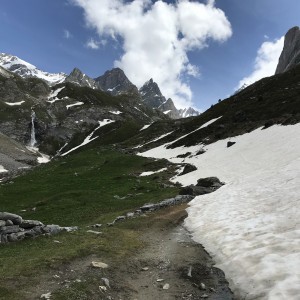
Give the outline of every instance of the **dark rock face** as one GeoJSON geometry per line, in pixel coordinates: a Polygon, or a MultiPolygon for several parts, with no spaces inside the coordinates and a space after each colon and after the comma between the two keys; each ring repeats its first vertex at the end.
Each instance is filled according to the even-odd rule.
{"type": "Polygon", "coordinates": [[[298,26],[292,28],[287,32],[285,36],[284,47],[279,59],[279,62],[277,66],[275,74],[277,74],[282,73],[291,69],[295,66],[300,63],[300,30],[298,26]]]}
{"type": "Polygon", "coordinates": [[[158,108],[171,118],[173,119],[177,119],[180,118],[180,115],[171,98],[170,98],[158,108]]]}
{"type": "Polygon", "coordinates": [[[180,173],[180,177],[181,175],[185,175],[186,174],[194,171],[198,169],[193,165],[189,164],[186,164],[181,174],[180,173]]]}
{"type": "Polygon", "coordinates": [[[67,82],[74,83],[84,87],[84,86],[92,88],[97,88],[97,84],[96,84],[95,80],[89,77],[85,74],[81,72],[82,71],[77,68],[74,68],[72,72],[70,74],[65,80],[67,82]]]}
{"type": "Polygon", "coordinates": [[[141,93],[142,100],[145,104],[153,108],[159,108],[166,100],[166,99],[162,94],[156,82],[154,82],[152,78],[144,84],[139,90],[140,95],[141,93]]]}
{"type": "Polygon", "coordinates": [[[119,68],[114,68],[114,69],[107,71],[101,76],[96,78],[95,81],[99,89],[109,92],[113,95],[127,94],[131,94],[138,95],[138,90],[136,86],[131,83],[123,71],[119,68]]]}
{"type": "Polygon", "coordinates": [[[223,183],[216,177],[208,177],[206,178],[202,178],[197,181],[197,186],[193,185],[187,186],[182,188],[180,192],[181,195],[189,195],[196,196],[206,194],[213,192],[221,187],[221,186],[225,184],[223,183]]]}
{"type": "Polygon", "coordinates": [[[227,144],[227,148],[228,148],[234,145],[236,142],[234,142],[228,141],[227,144]]]}
{"type": "Polygon", "coordinates": [[[206,177],[208,178],[204,178],[198,179],[197,184],[196,186],[207,187],[214,187],[218,188],[224,185],[217,177],[206,177]]]}
{"type": "Polygon", "coordinates": [[[145,104],[152,108],[157,108],[161,111],[168,116],[173,119],[185,118],[191,116],[195,116],[199,115],[199,112],[190,107],[185,109],[178,110],[174,104],[172,98],[166,99],[161,92],[157,83],[155,83],[152,78],[144,84],[139,90],[142,100],[145,104]]]}

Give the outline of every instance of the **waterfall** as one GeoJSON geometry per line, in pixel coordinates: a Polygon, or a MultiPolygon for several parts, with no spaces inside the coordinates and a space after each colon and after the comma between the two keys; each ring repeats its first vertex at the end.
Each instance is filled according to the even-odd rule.
{"type": "Polygon", "coordinates": [[[32,109],[31,118],[31,133],[30,146],[33,147],[36,145],[37,141],[36,142],[35,131],[35,123],[34,125],[35,119],[35,113],[32,109]]]}

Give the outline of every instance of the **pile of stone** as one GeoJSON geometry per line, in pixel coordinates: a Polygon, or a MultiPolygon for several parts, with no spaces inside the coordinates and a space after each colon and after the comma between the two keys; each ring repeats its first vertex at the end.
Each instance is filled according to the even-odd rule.
{"type": "Polygon", "coordinates": [[[56,234],[62,231],[72,231],[77,229],[77,227],[61,227],[58,225],[45,225],[41,222],[36,220],[24,220],[21,216],[14,214],[6,212],[0,212],[0,243],[16,242],[28,237],[35,237],[43,235],[51,235],[56,234]]]}
{"type": "MultiPolygon", "coordinates": [[[[152,204],[154,203],[149,203],[144,205],[138,209],[134,212],[128,212],[127,214],[123,216],[119,216],[112,222],[107,224],[108,226],[112,226],[116,223],[131,218],[138,217],[145,214],[146,213],[154,211],[171,206],[172,206],[184,203],[191,201],[194,197],[190,195],[177,195],[176,197],[172,198],[166,199],[158,203],[152,204]]],[[[97,225],[93,225],[91,226],[95,226],[97,225]]]]}

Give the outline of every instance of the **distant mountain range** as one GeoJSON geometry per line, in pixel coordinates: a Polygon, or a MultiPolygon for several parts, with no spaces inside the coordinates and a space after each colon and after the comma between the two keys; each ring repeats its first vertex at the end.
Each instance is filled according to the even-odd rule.
{"type": "Polygon", "coordinates": [[[196,116],[200,114],[198,111],[191,107],[183,109],[177,109],[174,104],[171,98],[166,100],[162,94],[157,84],[151,79],[143,85],[143,86],[140,90],[131,82],[120,68],[115,68],[106,72],[102,75],[96,78],[92,78],[85,74],[77,68],[74,68],[69,75],[62,73],[48,73],[40,70],[33,65],[15,56],[8,54],[0,53],[0,66],[24,78],[36,77],[45,80],[50,86],[61,83],[65,81],[84,87],[88,87],[94,89],[98,89],[109,93],[114,96],[124,94],[134,95],[141,98],[142,102],[152,108],[158,109],[168,116],[173,119],[184,118],[192,116],[196,116]]]}

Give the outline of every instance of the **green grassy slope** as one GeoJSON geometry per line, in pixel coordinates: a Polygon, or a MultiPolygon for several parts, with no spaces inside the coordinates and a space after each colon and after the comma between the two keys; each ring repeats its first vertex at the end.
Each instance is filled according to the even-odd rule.
{"type": "Polygon", "coordinates": [[[100,239],[93,234],[86,233],[88,226],[97,223],[105,224],[114,220],[114,218],[129,211],[133,211],[146,202],[157,202],[177,194],[177,188],[163,188],[162,183],[167,182],[172,173],[172,167],[166,172],[147,177],[137,177],[140,172],[159,169],[167,165],[165,161],[154,161],[144,158],[120,153],[109,147],[105,149],[98,147],[94,144],[75,153],[40,166],[25,175],[15,178],[13,182],[0,185],[0,211],[8,211],[22,215],[26,219],[36,219],[48,224],[58,224],[62,226],[80,226],[79,232],[71,233],[63,233],[47,238],[28,239],[15,244],[0,244],[0,295],[8,294],[5,299],[16,299],[16,290],[8,288],[10,281],[19,276],[34,278],[31,274],[38,274],[48,269],[78,257],[94,254],[110,257],[124,255],[129,251],[138,246],[137,234],[122,228],[117,229],[109,227],[104,228],[100,239]],[[116,244],[116,241],[124,246],[118,250],[116,244]],[[58,240],[62,242],[59,246],[54,240],[58,240]],[[34,212],[31,208],[36,208],[34,212]]]}

